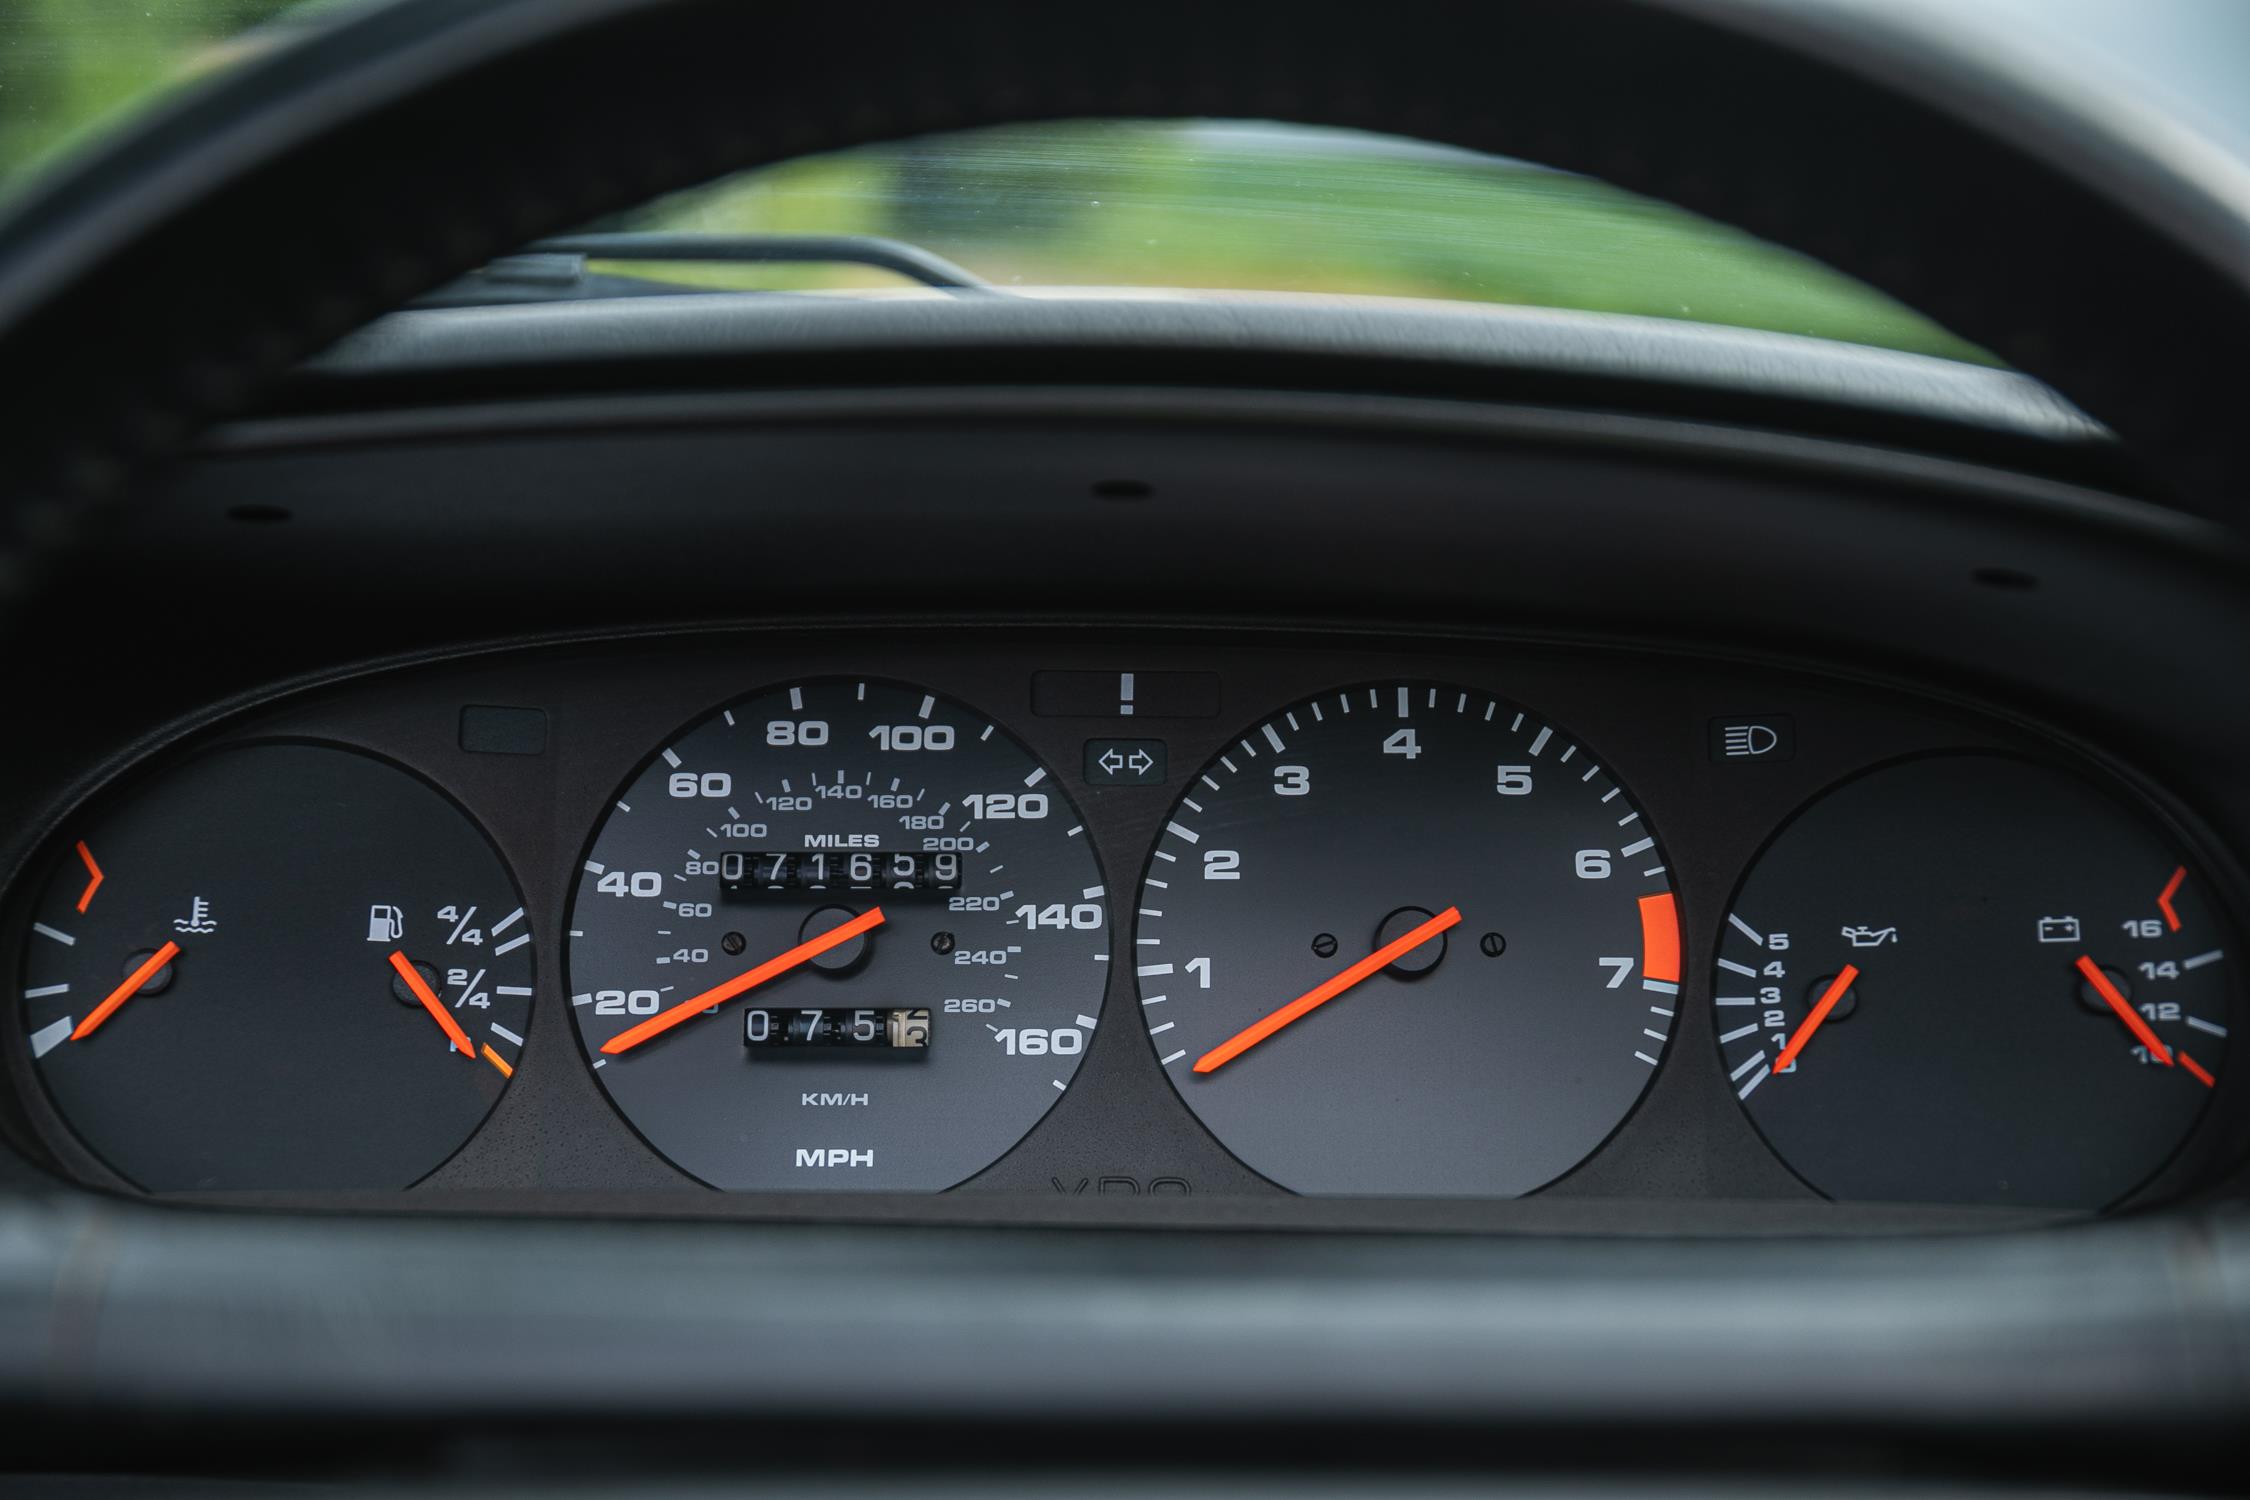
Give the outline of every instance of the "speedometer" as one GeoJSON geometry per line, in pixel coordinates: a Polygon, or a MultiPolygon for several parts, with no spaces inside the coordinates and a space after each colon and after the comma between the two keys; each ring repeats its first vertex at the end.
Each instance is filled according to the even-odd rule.
{"type": "Polygon", "coordinates": [[[631,1125],[680,1168],[721,1189],[943,1190],[989,1165],[1016,1144],[1069,1086],[1099,1017],[1109,951],[1107,895],[1075,807],[1027,747],[968,709],[915,686],[826,678],[764,692],[701,719],[656,751],[617,796],[591,841],[572,901],[569,964],[572,1012],[594,1073],[631,1125]]]}

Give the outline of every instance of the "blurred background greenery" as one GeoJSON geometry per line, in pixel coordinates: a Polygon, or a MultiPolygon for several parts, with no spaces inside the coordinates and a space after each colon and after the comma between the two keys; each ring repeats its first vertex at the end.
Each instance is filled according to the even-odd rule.
{"type": "MultiPolygon", "coordinates": [[[[1984,362],[1991,357],[1850,278],[1734,230],[1582,177],[1394,138],[1246,122],[1085,121],[978,131],[818,156],[752,170],[618,216],[596,227],[725,233],[865,233],[911,241],[1009,287],[1126,287],[1369,295],[1617,312],[1788,332],[1984,362]]],[[[366,0],[0,0],[0,194],[12,189],[179,86],[366,0]]],[[[606,264],[599,270],[713,287],[848,292],[896,284],[880,273],[839,266],[746,267],[606,264]]]]}

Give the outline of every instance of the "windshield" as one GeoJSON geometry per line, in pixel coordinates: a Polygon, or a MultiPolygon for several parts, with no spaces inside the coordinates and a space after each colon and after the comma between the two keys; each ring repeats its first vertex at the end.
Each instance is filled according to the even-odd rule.
{"type": "MultiPolygon", "coordinates": [[[[1623,313],[1772,330],[1983,361],[1990,357],[1859,282],[1741,232],[1588,178],[1527,163],[1392,137],[1264,122],[1105,120],[990,128],[811,157],[752,170],[607,220],[599,229],[697,235],[874,235],[909,242],[1008,290],[1119,288],[1373,296],[1623,313]]],[[[897,286],[897,277],[869,267],[828,263],[729,265],[596,261],[590,270],[700,286],[831,291],[897,286]]]]}
{"type": "MultiPolygon", "coordinates": [[[[1991,357],[1865,285],[1744,233],[1579,175],[1400,138],[1265,122],[1093,120],[975,130],[786,161],[670,196],[590,228],[695,237],[878,236],[901,242],[1019,296],[1074,292],[1388,297],[1449,304],[1501,304],[1637,315],[1777,331],[1983,362],[1991,357]]],[[[282,0],[7,0],[0,12],[0,191],[15,187],[172,89],[355,7],[349,3],[284,4],[282,0]]],[[[473,278],[446,301],[531,300],[687,289],[886,295],[906,286],[894,268],[808,259],[746,264],[593,257],[557,268],[551,259],[495,297],[506,277],[473,278]]]]}

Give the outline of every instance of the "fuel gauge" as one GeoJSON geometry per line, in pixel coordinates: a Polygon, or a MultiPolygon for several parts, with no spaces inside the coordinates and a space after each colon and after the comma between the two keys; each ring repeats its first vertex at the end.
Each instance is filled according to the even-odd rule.
{"type": "Polygon", "coordinates": [[[122,1176],[149,1190],[404,1188],[443,1163],[484,1119],[513,1075],[533,996],[531,932],[513,881],[483,834],[451,801],[409,772],[360,753],[316,744],[265,743],[211,752],[164,771],[64,836],[22,945],[22,1034],[38,1079],[77,1138],[122,1176]]]}
{"type": "Polygon", "coordinates": [[[1997,755],[1956,753],[1891,764],[1833,789],[1792,820],[1759,857],[1729,911],[1716,965],[1715,1021],[1729,1084],[1774,1150],[1813,1187],[1837,1199],[2102,1207],[2128,1194],[2172,1157],[2215,1092],[2237,991],[2210,893],[2187,859],[2142,821],[2066,772],[1997,755]]]}

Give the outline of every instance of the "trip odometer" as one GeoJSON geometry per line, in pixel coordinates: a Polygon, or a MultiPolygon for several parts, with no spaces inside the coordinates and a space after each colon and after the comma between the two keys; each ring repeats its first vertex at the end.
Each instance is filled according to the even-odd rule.
{"type": "Polygon", "coordinates": [[[807,682],[750,697],[699,721],[658,751],[618,795],[592,841],[572,902],[569,965],[572,1010],[597,1079],[643,1137],[684,1170],[722,1189],[940,1190],[962,1181],[1010,1150],[1069,1086],[1098,1019],[1106,974],[1108,903],[1071,802],[1024,745],[961,706],[905,684],[836,679],[807,682]]]}
{"type": "Polygon", "coordinates": [[[1677,915],[1661,847],[1623,787],[1583,746],[1514,706],[1460,687],[1423,683],[1355,687],[1305,700],[1244,731],[1192,781],[1162,831],[1141,891],[1135,953],[1143,1020],[1167,1077],[1214,1136],[1253,1169],[1298,1192],[1516,1195],[1534,1190],[1577,1165],[1615,1129],[1642,1094],[1673,1030],[1681,975],[1677,915]]]}

